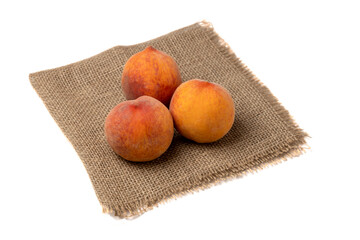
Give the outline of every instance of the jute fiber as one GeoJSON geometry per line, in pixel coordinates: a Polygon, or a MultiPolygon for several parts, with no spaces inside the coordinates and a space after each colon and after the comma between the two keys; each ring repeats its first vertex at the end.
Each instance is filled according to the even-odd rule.
{"type": "Polygon", "coordinates": [[[200,22],[149,41],[131,46],[117,46],[92,57],[66,66],[30,74],[30,81],[52,116],[77,152],[87,171],[104,212],[124,218],[129,218],[142,214],[162,202],[192,192],[209,187],[226,179],[237,177],[301,154],[306,147],[305,139],[307,135],[293,120],[287,111],[270,92],[235,55],[228,46],[213,29],[210,23],[200,22]],[[235,122],[229,133],[219,141],[209,144],[198,144],[184,138],[176,133],[168,151],[156,160],[145,163],[135,163],[127,161],[116,155],[107,144],[104,134],[104,121],[109,111],[119,103],[125,100],[121,87],[121,76],[124,65],[129,57],[150,45],[174,57],[179,67],[183,82],[195,78],[217,83],[227,88],[233,97],[236,109],[235,122]]]}

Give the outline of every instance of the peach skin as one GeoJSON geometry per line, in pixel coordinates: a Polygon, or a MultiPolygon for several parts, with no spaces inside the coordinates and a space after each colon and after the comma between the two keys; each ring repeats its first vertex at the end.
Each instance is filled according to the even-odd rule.
{"type": "Polygon", "coordinates": [[[154,98],[147,96],[143,96],[136,99],[123,102],[114,107],[109,113],[105,121],[105,134],[107,141],[115,153],[127,160],[137,162],[143,162],[152,160],[157,158],[165,152],[171,144],[174,133],[173,120],[169,110],[159,101],[154,98]]]}
{"type": "Polygon", "coordinates": [[[153,97],[161,101],[164,105],[169,106],[170,101],[173,94],[176,89],[181,83],[181,76],[177,65],[173,58],[161,51],[160,51],[150,46],[144,50],[133,55],[126,63],[123,70],[121,83],[126,99],[131,100],[139,97],[145,95],[153,97]]]}
{"type": "Polygon", "coordinates": [[[234,122],[235,110],[233,100],[229,92],[223,87],[217,84],[197,79],[193,79],[183,83],[177,88],[171,100],[170,107],[170,111],[174,119],[175,127],[182,136],[199,143],[208,143],[216,141],[223,137],[231,128],[234,122]]]}

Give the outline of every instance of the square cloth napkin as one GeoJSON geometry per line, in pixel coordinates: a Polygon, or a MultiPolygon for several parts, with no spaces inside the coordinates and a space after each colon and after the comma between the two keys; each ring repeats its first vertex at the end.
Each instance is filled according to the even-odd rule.
{"type": "Polygon", "coordinates": [[[209,187],[226,179],[236,177],[301,154],[306,148],[305,138],[307,134],[296,124],[287,111],[269,91],[235,55],[224,41],[214,30],[210,23],[203,21],[175,31],[150,41],[130,46],[117,46],[84,60],[61,67],[30,74],[31,83],[55,121],[72,144],[83,163],[90,178],[103,211],[122,218],[129,218],[142,214],[162,202],[192,192],[209,187]],[[121,87],[121,76],[124,65],[129,58],[149,45],[169,54],[178,64],[183,82],[196,78],[218,83],[230,91],[235,104],[235,121],[232,128],[225,137],[216,142],[208,144],[198,144],[184,138],[176,132],[170,148],[159,158],[151,162],[137,163],[126,161],[114,153],[107,143],[104,133],[104,121],[110,110],[119,103],[125,100],[121,87]]]}

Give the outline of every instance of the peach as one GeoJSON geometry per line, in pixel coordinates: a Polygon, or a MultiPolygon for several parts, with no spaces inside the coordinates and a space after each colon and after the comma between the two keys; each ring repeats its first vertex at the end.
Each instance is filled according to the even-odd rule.
{"type": "Polygon", "coordinates": [[[157,99],[167,106],[169,105],[172,96],[177,87],[181,84],[181,76],[177,65],[173,58],[161,51],[160,51],[150,46],[144,50],[133,55],[126,63],[123,70],[121,83],[126,99],[131,100],[144,95],[153,97],[157,99]]]}
{"type": "Polygon", "coordinates": [[[183,83],[177,88],[171,100],[170,107],[170,111],[174,119],[175,127],[182,136],[199,143],[207,143],[216,141],[223,137],[231,128],[234,121],[235,111],[233,99],[228,91],[223,87],[217,84],[197,79],[193,79],[183,83]]]}
{"type": "Polygon", "coordinates": [[[149,161],[157,158],[165,152],[171,144],[174,133],[173,120],[169,110],[159,101],[154,98],[147,96],[143,96],[133,100],[125,101],[119,104],[112,109],[107,116],[105,122],[105,134],[107,141],[115,153],[116,153],[125,159],[131,161],[140,162],[149,161]]]}

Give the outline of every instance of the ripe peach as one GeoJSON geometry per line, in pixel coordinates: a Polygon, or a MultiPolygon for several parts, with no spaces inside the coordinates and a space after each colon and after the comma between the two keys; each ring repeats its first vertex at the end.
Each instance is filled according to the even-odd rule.
{"type": "Polygon", "coordinates": [[[223,87],[217,84],[197,79],[193,79],[181,84],[176,90],[172,98],[170,105],[170,111],[173,117],[176,129],[185,137],[199,143],[207,143],[216,141],[223,137],[232,127],[234,120],[235,110],[232,98],[229,92],[223,87]]]}
{"type": "Polygon", "coordinates": [[[169,110],[159,101],[154,98],[147,96],[143,96],[136,99],[123,102],[114,107],[109,113],[105,121],[105,133],[107,141],[113,150],[122,157],[130,161],[140,162],[149,161],[157,158],[165,152],[171,144],[174,133],[173,120],[169,110]]]}
{"type": "Polygon", "coordinates": [[[122,88],[125,95],[126,99],[131,100],[139,97],[145,95],[153,97],[157,99],[167,106],[169,105],[172,96],[177,87],[181,84],[181,77],[176,62],[169,55],[150,46],[144,50],[133,55],[125,64],[122,75],[122,88]]]}

